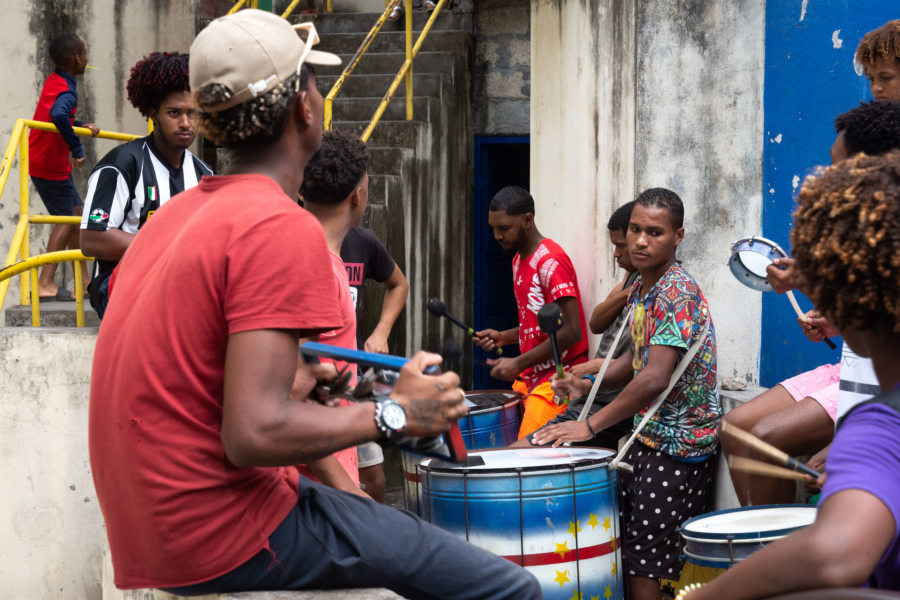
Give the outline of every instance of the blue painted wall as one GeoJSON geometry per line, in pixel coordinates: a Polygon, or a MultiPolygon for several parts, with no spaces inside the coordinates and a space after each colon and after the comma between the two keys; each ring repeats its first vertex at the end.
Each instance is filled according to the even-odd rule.
{"type": "MultiPolygon", "coordinates": [[[[763,209],[763,235],[788,248],[794,201],[800,182],[817,165],[830,164],[829,151],[835,137],[833,121],[836,116],[871,98],[867,81],[854,71],[853,58],[857,45],[865,33],[900,15],[900,3],[884,0],[767,0],[766,5],[766,24],[764,113],[765,125],[763,209]]],[[[787,378],[825,363],[839,361],[839,351],[831,351],[823,344],[813,344],[802,334],[787,298],[771,292],[764,294],[760,378],[761,386],[771,386],[787,378]]],[[[801,307],[805,310],[811,307],[810,301],[798,294],[801,307]]]]}

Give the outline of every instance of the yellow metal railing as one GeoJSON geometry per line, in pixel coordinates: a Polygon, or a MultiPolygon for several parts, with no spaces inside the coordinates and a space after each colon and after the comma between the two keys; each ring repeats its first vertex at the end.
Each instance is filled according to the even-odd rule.
{"type": "MultiPolygon", "coordinates": [[[[84,327],[84,297],[81,264],[88,259],[78,250],[67,250],[30,256],[29,225],[34,224],[50,224],[63,223],[80,225],[82,217],[30,214],[29,185],[29,158],[28,129],[37,129],[48,131],[57,131],[56,126],[51,123],[18,118],[14,126],[10,141],[0,163],[0,198],[2,198],[6,183],[10,175],[17,150],[19,155],[19,219],[4,266],[0,270],[0,307],[3,306],[11,278],[21,274],[20,288],[21,304],[32,306],[32,326],[40,327],[38,268],[47,264],[66,262],[73,262],[75,282],[76,306],[76,323],[78,327],[84,327]]],[[[122,141],[130,141],[141,136],[101,130],[97,137],[122,141]]],[[[74,127],[74,133],[83,136],[92,136],[91,130],[81,127],[74,127]]]]}
{"type": "MultiPolygon", "coordinates": [[[[258,8],[259,0],[238,0],[235,4],[226,14],[232,14],[243,8],[246,3],[248,8],[258,8]]],[[[293,0],[290,4],[281,14],[281,18],[287,18],[294,10],[301,1],[302,0],[293,0]]],[[[332,0],[326,0],[325,5],[325,10],[329,13],[333,12],[333,4],[332,0]]]]}
{"type": "MultiPolygon", "coordinates": [[[[415,43],[412,42],[412,14],[411,7],[407,6],[405,12],[405,50],[406,58],[388,90],[383,97],[369,124],[361,136],[362,140],[367,142],[371,136],[374,129],[379,122],[401,81],[405,80],[406,102],[406,120],[413,120],[413,62],[421,47],[443,7],[447,4],[448,0],[439,0],[436,5],[415,43]]],[[[333,102],[350,73],[354,70],[359,61],[383,23],[398,1],[390,0],[382,16],[370,32],[357,52],[329,93],[325,102],[325,129],[331,129],[333,121],[333,102]]]]}

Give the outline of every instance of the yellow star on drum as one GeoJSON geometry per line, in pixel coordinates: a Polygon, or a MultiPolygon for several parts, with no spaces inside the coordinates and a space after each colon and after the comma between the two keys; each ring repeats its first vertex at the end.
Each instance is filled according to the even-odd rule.
{"type": "Polygon", "coordinates": [[[564,571],[556,571],[557,576],[552,580],[560,584],[561,589],[565,583],[571,581],[568,576],[568,570],[564,571]]]}
{"type": "Polygon", "coordinates": [[[583,600],[583,592],[579,593],[577,589],[570,600],[583,600]]]}
{"type": "Polygon", "coordinates": [[[599,600],[600,596],[593,596],[592,594],[591,599],[592,600],[599,600]]]}
{"type": "Polygon", "coordinates": [[[606,531],[610,531],[609,530],[611,526],[609,517],[605,517],[603,522],[603,526],[606,531]]]}
{"type": "Polygon", "coordinates": [[[611,572],[613,576],[617,575],[617,564],[614,562],[613,561],[611,572]]]}
{"type": "Polygon", "coordinates": [[[590,525],[592,529],[596,527],[599,523],[599,522],[598,518],[596,514],[591,513],[590,516],[589,520],[587,522],[588,525],[590,525]]]}
{"type": "Polygon", "coordinates": [[[560,558],[564,558],[565,553],[572,551],[567,547],[567,542],[563,542],[562,544],[556,543],[556,549],[553,553],[559,554],[560,558]]]}
{"type": "Polygon", "coordinates": [[[612,592],[610,586],[606,586],[604,596],[606,600],[608,600],[612,596],[612,592]]]}
{"type": "Polygon", "coordinates": [[[569,533],[573,535],[573,536],[582,531],[582,530],[578,524],[577,519],[574,523],[570,521],[570,527],[567,531],[567,533],[569,533]]]}

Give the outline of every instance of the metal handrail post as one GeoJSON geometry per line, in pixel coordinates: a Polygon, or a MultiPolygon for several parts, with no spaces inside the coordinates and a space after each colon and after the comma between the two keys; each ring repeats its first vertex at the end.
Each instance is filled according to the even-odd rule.
{"type": "Polygon", "coordinates": [[[247,1],[248,0],[240,0],[225,14],[233,14],[237,12],[247,1]]]}
{"type": "MultiPolygon", "coordinates": [[[[25,217],[30,214],[29,191],[29,141],[27,135],[28,129],[24,128],[19,139],[19,202],[20,218],[25,217]]],[[[24,273],[20,280],[20,299],[22,305],[27,305],[29,301],[29,286],[37,280],[24,273]]],[[[30,255],[30,227],[26,229],[23,244],[20,248],[20,259],[27,259],[30,255]]],[[[32,296],[39,292],[38,287],[34,285],[32,296]]]]}
{"type": "Polygon", "coordinates": [[[406,59],[410,64],[406,74],[406,120],[413,120],[413,67],[412,62],[413,56],[412,49],[413,19],[412,8],[410,5],[405,12],[405,27],[406,31],[405,38],[405,49],[406,59]]]}

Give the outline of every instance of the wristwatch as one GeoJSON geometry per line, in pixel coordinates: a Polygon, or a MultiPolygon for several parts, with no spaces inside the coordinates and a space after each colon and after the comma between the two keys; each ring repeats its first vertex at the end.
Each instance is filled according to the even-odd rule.
{"type": "Polygon", "coordinates": [[[377,427],[383,432],[389,442],[395,442],[403,436],[407,423],[407,416],[404,408],[399,404],[387,396],[381,396],[376,399],[375,422],[377,427]]]}

